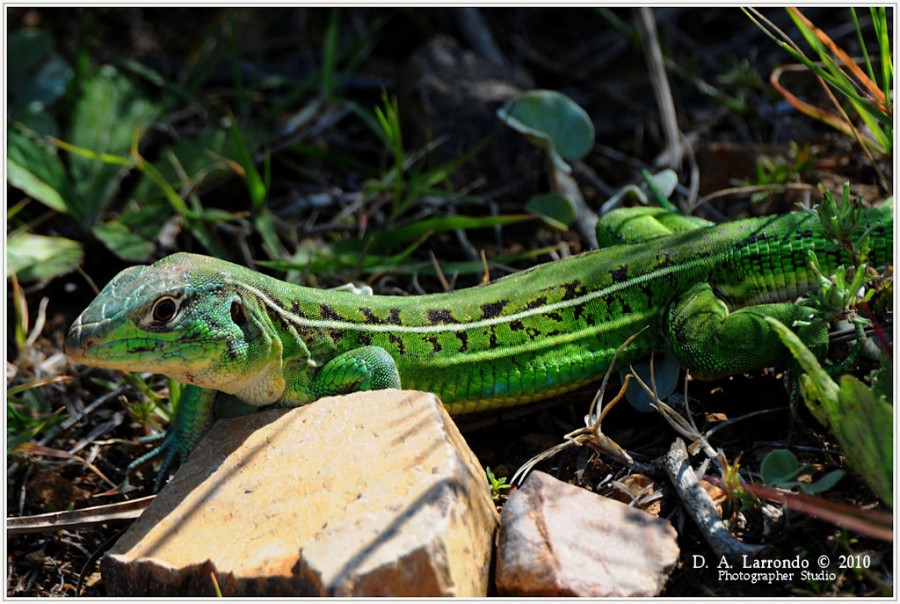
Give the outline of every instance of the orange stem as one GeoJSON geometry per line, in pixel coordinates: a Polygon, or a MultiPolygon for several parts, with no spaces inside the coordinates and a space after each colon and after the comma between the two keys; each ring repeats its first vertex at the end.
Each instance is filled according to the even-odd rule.
{"type": "Polygon", "coordinates": [[[803,101],[783,86],[780,82],[781,74],[787,71],[806,71],[806,67],[800,63],[775,67],[769,79],[772,86],[793,106],[804,114],[821,121],[847,135],[857,137],[870,146],[880,148],[877,141],[862,133],[846,120],[835,115],[821,108],[803,101]]]}
{"type": "Polygon", "coordinates": [[[886,99],[885,93],[878,87],[849,55],[841,48],[822,30],[813,24],[800,10],[795,7],[789,7],[787,10],[793,14],[811,30],[815,33],[816,37],[849,69],[858,80],[874,97],[883,110],[886,99]]]}

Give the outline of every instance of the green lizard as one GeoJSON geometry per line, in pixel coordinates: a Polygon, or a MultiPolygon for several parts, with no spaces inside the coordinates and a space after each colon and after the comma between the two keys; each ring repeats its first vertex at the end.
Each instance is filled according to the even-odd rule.
{"type": "MultiPolygon", "coordinates": [[[[764,319],[773,316],[794,329],[810,348],[822,355],[827,345],[827,326],[823,320],[809,321],[810,309],[793,301],[817,287],[806,253],[814,249],[825,272],[847,259],[827,244],[817,219],[806,212],[698,228],[694,222],[669,224],[661,212],[644,208],[612,212],[597,231],[606,248],[528,269],[484,285],[447,293],[413,296],[365,296],[343,291],[321,290],[289,284],[238,265],[205,256],[178,253],[148,266],[131,267],[118,274],[76,320],[67,335],[66,350],[75,361],[93,366],[162,373],[186,384],[173,424],[160,448],[131,465],[162,452],[164,473],[174,461],[182,461],[210,423],[217,392],[229,393],[252,405],[303,405],[325,396],[364,390],[401,387],[437,393],[453,415],[546,399],[601,378],[621,342],[648,326],[619,356],[625,364],[670,346],[680,363],[695,375],[712,378],[768,366],[785,360],[785,350],[764,319]]],[[[871,233],[870,263],[881,267],[892,263],[892,207],[865,209],[864,220],[871,233]]]]}

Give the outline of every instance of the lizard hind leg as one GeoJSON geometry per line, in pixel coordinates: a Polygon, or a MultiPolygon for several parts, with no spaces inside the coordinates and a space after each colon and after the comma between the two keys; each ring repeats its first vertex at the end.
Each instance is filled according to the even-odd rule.
{"type": "Polygon", "coordinates": [[[637,207],[618,208],[603,216],[598,222],[595,228],[599,247],[604,248],[620,244],[629,244],[645,242],[660,237],[688,230],[693,230],[713,225],[709,221],[696,217],[673,212],[664,208],[641,206],[637,207]]]}
{"type": "Polygon", "coordinates": [[[775,318],[794,330],[809,349],[820,358],[824,356],[828,343],[827,322],[820,320],[808,321],[812,310],[801,305],[790,303],[772,303],[753,305],[731,312],[723,301],[718,298],[709,283],[697,284],[672,304],[667,317],[667,338],[680,363],[698,377],[710,379],[736,374],[780,363],[787,359],[787,351],[777,334],[766,321],[767,316],[775,318]]]}
{"type": "Polygon", "coordinates": [[[315,398],[366,390],[376,390],[401,387],[401,382],[396,363],[385,349],[377,346],[366,346],[344,352],[327,362],[316,374],[311,383],[310,387],[315,398]]]}

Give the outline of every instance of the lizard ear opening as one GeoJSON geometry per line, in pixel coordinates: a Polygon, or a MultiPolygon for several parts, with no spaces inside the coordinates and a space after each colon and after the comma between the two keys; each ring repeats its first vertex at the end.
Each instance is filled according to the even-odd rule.
{"type": "Polygon", "coordinates": [[[233,300],[231,304],[230,313],[232,321],[243,330],[247,325],[247,318],[242,304],[240,300],[233,300]]]}

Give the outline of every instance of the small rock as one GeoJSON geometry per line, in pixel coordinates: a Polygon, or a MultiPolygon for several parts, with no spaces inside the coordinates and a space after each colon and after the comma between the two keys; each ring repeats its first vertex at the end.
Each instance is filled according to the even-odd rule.
{"type": "Polygon", "coordinates": [[[271,410],[246,417],[219,421],[160,495],[105,557],[101,568],[111,596],[213,596],[212,574],[225,596],[486,596],[493,538],[498,521],[483,470],[435,395],[406,391],[386,390],[322,399],[311,405],[289,410],[271,410]]]}
{"type": "Polygon", "coordinates": [[[496,573],[497,592],[504,596],[551,597],[585,596],[592,597],[646,597],[659,594],[678,559],[677,534],[669,522],[623,504],[560,481],[542,472],[533,472],[519,490],[512,494],[502,510],[496,573]]]}

